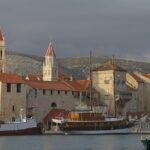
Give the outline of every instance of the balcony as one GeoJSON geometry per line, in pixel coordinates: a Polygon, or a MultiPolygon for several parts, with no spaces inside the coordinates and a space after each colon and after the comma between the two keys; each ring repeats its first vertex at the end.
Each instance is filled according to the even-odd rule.
{"type": "Polygon", "coordinates": [[[127,101],[132,99],[132,92],[123,91],[119,91],[116,95],[115,97],[115,101],[121,101],[119,100],[127,101]]]}

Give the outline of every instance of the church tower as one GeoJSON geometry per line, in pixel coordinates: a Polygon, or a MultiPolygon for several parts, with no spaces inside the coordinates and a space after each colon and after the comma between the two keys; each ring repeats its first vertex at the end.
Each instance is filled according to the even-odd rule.
{"type": "Polygon", "coordinates": [[[52,43],[49,43],[49,45],[46,52],[45,56],[45,60],[43,64],[43,80],[46,81],[57,81],[58,79],[58,66],[56,61],[56,57],[53,46],[52,47],[52,43]]]}
{"type": "Polygon", "coordinates": [[[0,72],[5,72],[5,40],[2,32],[0,28],[0,72]]]}

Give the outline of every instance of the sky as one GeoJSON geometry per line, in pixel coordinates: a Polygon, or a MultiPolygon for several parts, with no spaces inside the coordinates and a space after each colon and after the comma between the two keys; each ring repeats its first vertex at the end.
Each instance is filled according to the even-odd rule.
{"type": "Polygon", "coordinates": [[[39,56],[44,56],[46,50],[50,41],[52,42],[56,53],[57,57],[88,56],[91,50],[94,56],[109,56],[114,55],[117,57],[122,57],[128,59],[133,58],[150,60],[150,0],[0,0],[0,26],[4,33],[6,41],[6,47],[8,51],[12,51],[39,56]]]}

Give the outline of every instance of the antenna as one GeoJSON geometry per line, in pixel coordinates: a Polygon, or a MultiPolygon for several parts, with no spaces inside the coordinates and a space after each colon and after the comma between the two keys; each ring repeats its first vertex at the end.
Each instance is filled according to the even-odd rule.
{"type": "Polygon", "coordinates": [[[90,50],[90,99],[91,111],[92,109],[92,83],[93,85],[92,80],[92,52],[90,50]]]}

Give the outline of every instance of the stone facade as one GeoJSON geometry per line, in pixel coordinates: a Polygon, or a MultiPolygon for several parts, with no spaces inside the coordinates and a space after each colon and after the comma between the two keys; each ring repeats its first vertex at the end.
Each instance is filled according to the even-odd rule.
{"type": "Polygon", "coordinates": [[[0,120],[3,121],[8,122],[15,121],[16,118],[24,119],[26,116],[26,88],[27,86],[25,85],[23,80],[18,76],[14,74],[7,74],[1,73],[0,76],[0,111],[0,120]],[[13,81],[14,79],[15,81],[15,82],[13,81]]]}
{"type": "Polygon", "coordinates": [[[6,68],[5,63],[6,63],[5,60],[5,39],[1,30],[0,31],[0,72],[5,72],[6,69],[5,66],[6,68]]]}
{"type": "Polygon", "coordinates": [[[127,71],[123,69],[119,66],[118,65],[113,63],[114,62],[109,62],[105,64],[94,70],[93,71],[92,75],[93,81],[93,85],[95,89],[99,92],[101,96],[101,100],[108,106],[108,111],[111,115],[124,114],[127,112],[124,110],[129,100],[130,101],[132,98],[132,94],[131,92],[127,90],[126,81],[126,73],[127,71]]]}
{"type": "Polygon", "coordinates": [[[75,109],[75,104],[78,100],[79,102],[79,97],[74,95],[78,95],[78,92],[69,91],[51,90],[37,89],[29,88],[29,92],[27,100],[28,106],[28,115],[32,115],[37,121],[38,122],[42,122],[44,118],[51,110],[55,108],[60,109],[71,110],[75,109]]]}

